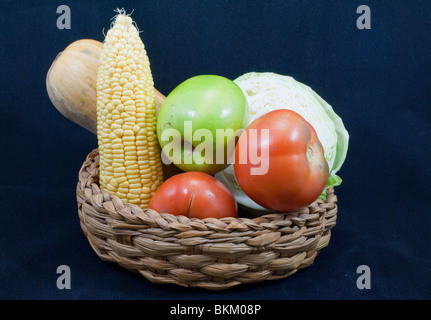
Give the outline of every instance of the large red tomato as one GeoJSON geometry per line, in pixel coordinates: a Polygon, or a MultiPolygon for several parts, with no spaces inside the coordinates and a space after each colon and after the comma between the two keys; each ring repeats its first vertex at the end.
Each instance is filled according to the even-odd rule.
{"type": "Polygon", "coordinates": [[[312,203],[320,196],[327,182],[329,175],[328,165],[324,155],[324,151],[314,129],[304,118],[294,111],[280,109],[265,114],[251,123],[241,136],[236,146],[235,153],[234,171],[240,187],[250,198],[260,205],[270,210],[288,212],[295,211],[312,203]]]}
{"type": "Polygon", "coordinates": [[[227,187],[211,175],[201,172],[185,172],[173,176],[166,180],[158,189],[153,196],[149,204],[149,208],[155,210],[160,213],[169,213],[175,215],[184,215],[193,218],[197,218],[201,219],[208,218],[238,217],[238,208],[234,197],[227,187]]]}

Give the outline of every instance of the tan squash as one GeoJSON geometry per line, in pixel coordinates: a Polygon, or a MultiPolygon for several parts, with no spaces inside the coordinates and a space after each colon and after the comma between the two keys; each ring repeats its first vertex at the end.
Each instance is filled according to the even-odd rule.
{"type": "MultiPolygon", "coordinates": [[[[97,111],[96,104],[97,100],[96,89],[99,60],[103,47],[103,43],[92,39],[82,39],[74,42],[67,46],[65,50],[59,54],[53,62],[47,74],[46,81],[46,88],[51,101],[58,111],[65,117],[84,128],[97,135],[97,111]]],[[[163,164],[163,171],[165,179],[182,172],[182,171],[173,164],[163,164]]],[[[155,88],[156,112],[157,114],[166,97],[155,88]]]]}
{"type": "MultiPolygon", "coordinates": [[[[46,86],[49,97],[54,106],[63,116],[93,133],[97,134],[96,93],[96,87],[97,73],[99,65],[99,58],[103,47],[103,43],[92,39],[82,39],[74,42],[67,46],[64,51],[60,52],[53,62],[46,76],[46,86]]],[[[157,113],[166,97],[155,88],[156,107],[157,113]]]]}

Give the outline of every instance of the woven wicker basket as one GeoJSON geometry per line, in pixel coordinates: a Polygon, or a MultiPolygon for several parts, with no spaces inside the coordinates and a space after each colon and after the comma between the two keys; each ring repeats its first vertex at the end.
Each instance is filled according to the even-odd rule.
{"type": "Polygon", "coordinates": [[[129,270],[138,272],[153,283],[175,284],[188,287],[197,287],[213,290],[222,290],[244,283],[251,283],[288,277],[300,269],[305,268],[312,264],[318,253],[329,244],[331,228],[336,225],[337,211],[337,199],[333,189],[329,189],[326,201],[318,200],[308,207],[294,213],[282,214],[269,214],[253,218],[191,219],[184,216],[176,216],[151,210],[143,210],[135,205],[123,203],[118,197],[109,195],[106,191],[100,189],[98,183],[99,169],[98,164],[99,158],[98,149],[94,149],[87,157],[79,172],[79,180],[77,186],[77,198],[79,217],[82,229],[94,251],[102,260],[116,263],[129,270]]]}

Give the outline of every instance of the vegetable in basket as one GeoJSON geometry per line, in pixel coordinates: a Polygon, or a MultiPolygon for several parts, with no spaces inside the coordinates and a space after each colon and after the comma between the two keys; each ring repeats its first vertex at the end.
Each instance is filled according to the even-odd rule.
{"type": "MultiPolygon", "coordinates": [[[[345,128],[342,120],[334,111],[332,107],[308,86],[295,80],[294,78],[270,72],[251,72],[241,76],[234,80],[240,87],[247,98],[251,116],[250,123],[268,112],[279,109],[288,109],[296,112],[312,125],[324,149],[324,154],[329,166],[329,177],[325,187],[320,197],[324,199],[328,188],[341,185],[342,180],[337,174],[345,160],[348,148],[349,134],[345,128]]],[[[271,211],[252,200],[241,189],[235,176],[233,164],[215,176],[228,187],[234,195],[238,203],[247,210],[259,212],[271,211]]]]}
{"type": "Polygon", "coordinates": [[[124,202],[135,204],[144,209],[148,207],[151,198],[163,181],[163,169],[161,159],[161,153],[156,134],[156,107],[153,80],[147,53],[132,18],[119,11],[111,28],[107,32],[100,58],[100,64],[97,76],[97,135],[99,150],[99,182],[101,188],[116,196],[124,202]]]}
{"type": "Polygon", "coordinates": [[[203,172],[193,171],[178,174],[167,179],[159,188],[153,196],[149,204],[149,208],[155,210],[160,213],[169,213],[175,215],[183,215],[192,218],[196,218],[200,219],[209,218],[238,217],[238,208],[235,199],[232,194],[225,185],[212,176],[203,172]]]}
{"type": "Polygon", "coordinates": [[[322,146],[313,127],[304,118],[294,111],[283,109],[278,109],[262,115],[250,124],[240,138],[236,146],[234,168],[236,178],[241,189],[254,201],[263,207],[277,212],[293,212],[309,205],[315,201],[322,192],[328,180],[329,170],[322,146]],[[260,155],[258,159],[256,155],[260,155]]]}
{"type": "Polygon", "coordinates": [[[233,153],[236,138],[248,124],[249,112],[246,99],[240,88],[233,81],[222,76],[204,74],[191,77],[178,85],[167,97],[160,109],[157,119],[157,134],[162,151],[163,160],[166,164],[172,162],[183,171],[198,171],[213,174],[226,168],[230,164],[229,159],[233,153]]]}

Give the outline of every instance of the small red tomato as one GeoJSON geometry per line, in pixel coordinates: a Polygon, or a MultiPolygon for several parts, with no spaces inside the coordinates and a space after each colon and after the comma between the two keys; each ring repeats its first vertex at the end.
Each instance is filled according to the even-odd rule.
{"type": "Polygon", "coordinates": [[[315,201],[320,195],[326,185],[329,175],[329,170],[322,146],[313,127],[299,114],[290,110],[280,109],[265,114],[254,121],[249,125],[241,136],[236,146],[235,153],[234,171],[239,185],[246,195],[260,205],[270,210],[290,212],[303,208],[315,201]]]}
{"type": "Polygon", "coordinates": [[[175,175],[166,180],[158,189],[153,196],[149,204],[149,208],[155,210],[160,213],[169,213],[175,215],[184,215],[190,218],[200,218],[198,219],[211,218],[238,217],[238,208],[234,197],[227,187],[211,175],[201,172],[196,172],[192,171],[175,175]]]}

